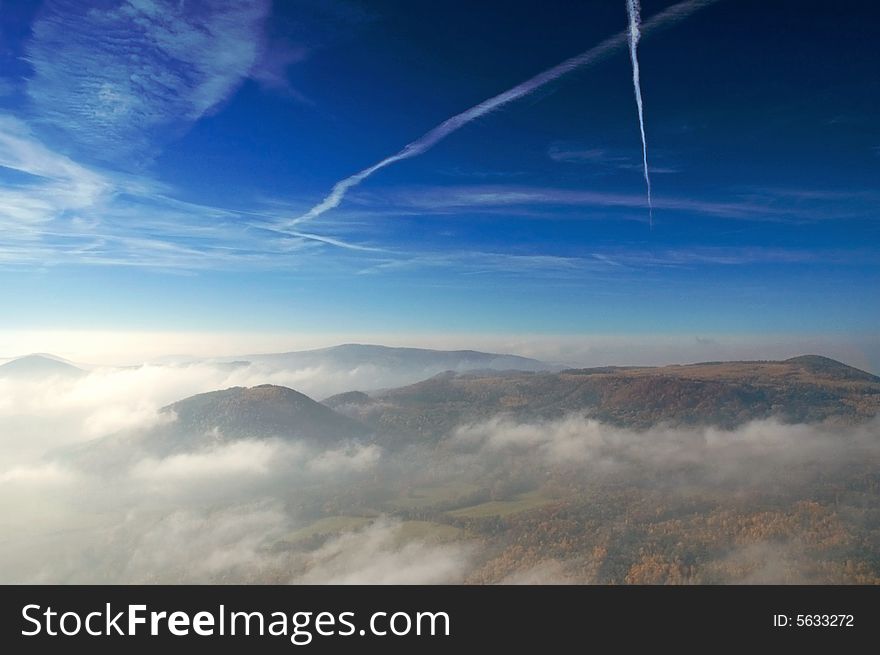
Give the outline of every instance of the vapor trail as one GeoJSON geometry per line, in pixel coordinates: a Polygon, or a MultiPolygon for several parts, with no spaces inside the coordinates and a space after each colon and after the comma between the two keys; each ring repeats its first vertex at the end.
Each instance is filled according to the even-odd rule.
{"type": "MultiPolygon", "coordinates": [[[[290,222],[289,227],[311,220],[338,206],[348,191],[378,171],[399,161],[420,155],[448,136],[467,124],[501,107],[526,96],[571,72],[595,64],[627,44],[629,31],[610,37],[593,48],[571,58],[529,79],[524,82],[446,120],[403,148],[398,152],[357,173],[337,182],[323,200],[308,211],[290,222]]],[[[720,0],[685,0],[659,13],[641,27],[641,35],[665,27],[672,26],[698,10],[715,3],[720,0]]]]}
{"type": "Polygon", "coordinates": [[[647,190],[647,199],[649,210],[649,224],[653,228],[653,210],[650,179],[647,158],[647,150],[643,112],[643,106],[640,82],[640,72],[637,54],[637,47],[641,34],[640,0],[627,0],[626,4],[629,20],[629,42],[630,56],[632,61],[634,90],[638,112],[640,130],[643,149],[643,160],[644,174],[647,190]]]}

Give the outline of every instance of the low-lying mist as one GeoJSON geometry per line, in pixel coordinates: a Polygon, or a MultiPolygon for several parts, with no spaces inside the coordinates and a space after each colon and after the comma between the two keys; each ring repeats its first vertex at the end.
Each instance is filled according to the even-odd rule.
{"type": "Polygon", "coordinates": [[[423,371],[397,371],[378,366],[365,365],[348,368],[321,366],[291,369],[256,363],[197,362],[186,364],[154,364],[117,368],[96,368],[79,376],[19,377],[0,377],[0,434],[7,435],[0,450],[0,466],[13,466],[40,456],[47,450],[125,431],[145,428],[166,419],[157,410],[166,405],[195,394],[237,386],[248,387],[263,384],[273,384],[290,387],[317,399],[354,389],[379,389],[418,380],[423,371]]]}
{"type": "MultiPolygon", "coordinates": [[[[774,420],[751,421],[734,430],[660,425],[641,431],[610,425],[575,414],[549,421],[523,422],[501,415],[459,426],[438,443],[418,441],[391,449],[378,438],[321,443],[266,437],[193,439],[194,448],[165,451],[142,447],[154,429],[178,420],[161,407],[195,393],[233,386],[281,382],[317,397],[357,387],[364,372],[278,371],[266,377],[252,366],[194,365],[94,370],[76,378],[0,379],[0,579],[3,583],[277,582],[281,583],[628,582],[878,582],[880,515],[875,503],[880,486],[880,422],[787,424],[774,420]]],[[[385,381],[371,377],[369,388],[385,386],[385,381]]]]}

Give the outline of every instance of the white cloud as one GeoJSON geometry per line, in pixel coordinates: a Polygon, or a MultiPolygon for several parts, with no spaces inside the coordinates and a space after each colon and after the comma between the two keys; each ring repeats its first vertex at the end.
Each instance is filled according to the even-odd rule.
{"type": "Polygon", "coordinates": [[[75,476],[71,471],[62,467],[56,463],[45,463],[32,466],[16,466],[0,472],[0,484],[12,483],[17,484],[51,485],[67,483],[73,480],[75,476]]]}
{"type": "Polygon", "coordinates": [[[110,8],[95,7],[85,11],[79,4],[60,0],[49,0],[35,21],[26,56],[35,70],[26,88],[41,120],[65,133],[99,159],[119,160],[152,150],[160,131],[183,129],[228,98],[248,75],[259,54],[263,37],[263,24],[271,5],[266,1],[221,0],[209,2],[174,2],[167,0],[125,0],[110,8]]]}
{"type": "Polygon", "coordinates": [[[229,373],[210,367],[175,367],[144,366],[135,368],[101,368],[89,371],[87,375],[71,378],[30,379],[0,378],[0,432],[8,440],[0,450],[0,467],[11,462],[33,461],[48,450],[78,443],[122,431],[145,429],[172,418],[158,412],[162,406],[196,393],[235,385],[225,383],[229,373]]]}
{"type": "Polygon", "coordinates": [[[304,44],[277,39],[266,44],[258,62],[251,71],[251,77],[265,89],[308,105],[313,105],[312,101],[291,84],[288,74],[289,68],[306,60],[310,54],[310,49],[304,44]]]}
{"type": "Polygon", "coordinates": [[[132,513],[127,520],[113,530],[104,546],[105,566],[116,564],[116,570],[77,574],[80,579],[90,580],[105,574],[111,580],[137,583],[258,582],[261,571],[278,569],[283,561],[282,554],[269,551],[266,546],[289,530],[290,522],[281,506],[274,502],[258,502],[252,504],[232,505],[213,511],[180,510],[171,512],[156,520],[146,514],[132,513]],[[110,556],[116,553],[126,554],[115,564],[110,556]]]}
{"type": "MultiPolygon", "coordinates": [[[[474,185],[461,186],[425,187],[393,189],[389,192],[364,195],[362,199],[382,206],[383,210],[397,211],[408,210],[413,214],[445,213],[464,210],[493,212],[500,209],[510,214],[518,208],[564,206],[582,208],[603,208],[617,210],[641,210],[646,207],[644,195],[589,190],[515,185],[474,185]]],[[[857,191],[831,198],[822,193],[802,198],[802,202],[795,205],[784,201],[791,198],[791,190],[767,190],[763,193],[731,193],[726,199],[708,200],[698,198],[665,196],[656,200],[655,208],[739,220],[790,222],[838,219],[844,214],[848,216],[865,215],[864,204],[867,192],[857,191]]],[[[637,220],[639,215],[620,213],[621,218],[637,220]]]]}
{"type": "Polygon", "coordinates": [[[477,451],[482,456],[505,454],[512,457],[523,457],[554,466],[570,467],[599,474],[623,475],[630,472],[669,474],[698,475],[703,483],[765,484],[781,472],[791,480],[806,472],[798,467],[809,462],[821,461],[827,474],[838,466],[864,457],[873,458],[880,455],[880,421],[876,420],[855,426],[841,425],[831,422],[824,424],[786,424],[773,419],[751,421],[733,429],[660,425],[643,430],[624,428],[574,414],[561,419],[545,421],[522,421],[502,416],[456,429],[450,438],[451,445],[477,451]]]}
{"type": "Polygon", "coordinates": [[[369,470],[377,465],[381,456],[381,449],[374,445],[353,445],[346,448],[324,451],[309,462],[309,469],[316,473],[332,475],[345,472],[369,470]]]}
{"type": "Polygon", "coordinates": [[[433,544],[419,540],[401,542],[400,524],[392,521],[377,520],[362,530],[344,533],[307,556],[306,570],[297,581],[306,584],[449,584],[463,581],[473,554],[473,546],[469,544],[433,544]]]}
{"type": "Polygon", "coordinates": [[[7,168],[16,175],[0,177],[0,226],[6,238],[0,248],[0,266],[33,268],[60,264],[113,265],[189,271],[209,268],[262,267],[294,268],[305,263],[305,256],[326,246],[313,235],[280,235],[271,228],[270,219],[252,214],[174,200],[167,188],[147,178],[106,171],[83,165],[47,146],[26,124],[11,116],[0,114],[0,172],[7,168]]]}
{"type": "MultiPolygon", "coordinates": [[[[46,224],[66,214],[99,206],[113,189],[111,183],[101,175],[78,164],[70,159],[47,148],[35,138],[24,123],[9,116],[0,115],[0,166],[24,174],[24,179],[19,184],[0,184],[0,227],[11,241],[32,241],[51,228],[46,224]]],[[[0,250],[0,263],[5,258],[0,250]]]]}
{"type": "MultiPolygon", "coordinates": [[[[602,148],[593,147],[593,148],[561,143],[553,143],[548,149],[548,157],[553,161],[565,163],[581,163],[592,164],[602,168],[641,170],[641,164],[636,156],[632,156],[616,149],[602,148]]],[[[679,171],[675,167],[659,166],[650,165],[649,170],[653,173],[674,173],[679,171]]]]}
{"type": "Polygon", "coordinates": [[[147,458],[139,461],[131,470],[131,477],[155,484],[200,482],[205,479],[214,479],[226,484],[230,478],[235,479],[245,476],[257,476],[267,474],[279,455],[281,445],[272,441],[242,440],[216,447],[212,450],[173,455],[163,459],[147,458]]]}

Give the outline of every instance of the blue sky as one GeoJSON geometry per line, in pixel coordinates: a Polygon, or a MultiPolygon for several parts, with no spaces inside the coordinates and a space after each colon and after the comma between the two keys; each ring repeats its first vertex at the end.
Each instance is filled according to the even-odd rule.
{"type": "MultiPolygon", "coordinates": [[[[0,300],[4,329],[215,330],[334,333],[754,334],[876,335],[880,312],[880,130],[877,126],[880,80],[876,72],[880,11],[869,3],[719,0],[643,37],[639,53],[655,211],[650,229],[630,65],[625,45],[461,127],[416,156],[394,162],[351,188],[337,206],[301,222],[337,183],[400,151],[443,122],[626,30],[625,2],[415,2],[323,0],[294,2],[4,1],[0,7],[0,300]]],[[[645,22],[676,3],[644,0],[645,22]]]]}

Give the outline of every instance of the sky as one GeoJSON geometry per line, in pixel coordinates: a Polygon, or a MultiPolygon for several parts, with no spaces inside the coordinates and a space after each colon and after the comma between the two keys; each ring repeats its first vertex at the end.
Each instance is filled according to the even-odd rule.
{"type": "Polygon", "coordinates": [[[817,343],[852,351],[857,362],[880,370],[880,202],[880,78],[876,73],[880,10],[871,2],[724,0],[681,3],[687,13],[656,31],[646,25],[676,2],[644,0],[641,13],[646,26],[638,51],[654,212],[649,221],[623,0],[419,3],[387,0],[214,1],[106,0],[1,1],[0,16],[0,356],[31,350],[64,350],[63,333],[130,334],[127,349],[152,334],[189,334],[166,347],[194,348],[209,333],[219,348],[262,351],[376,334],[415,344],[421,335],[463,335],[458,340],[523,346],[521,335],[681,340],[705,345],[722,335],[739,343],[817,343]],[[315,212],[336,184],[396,154],[449,119],[615,37],[604,56],[476,118],[353,184],[335,206],[315,212]],[[55,334],[40,348],[33,335],[55,334]]]}

